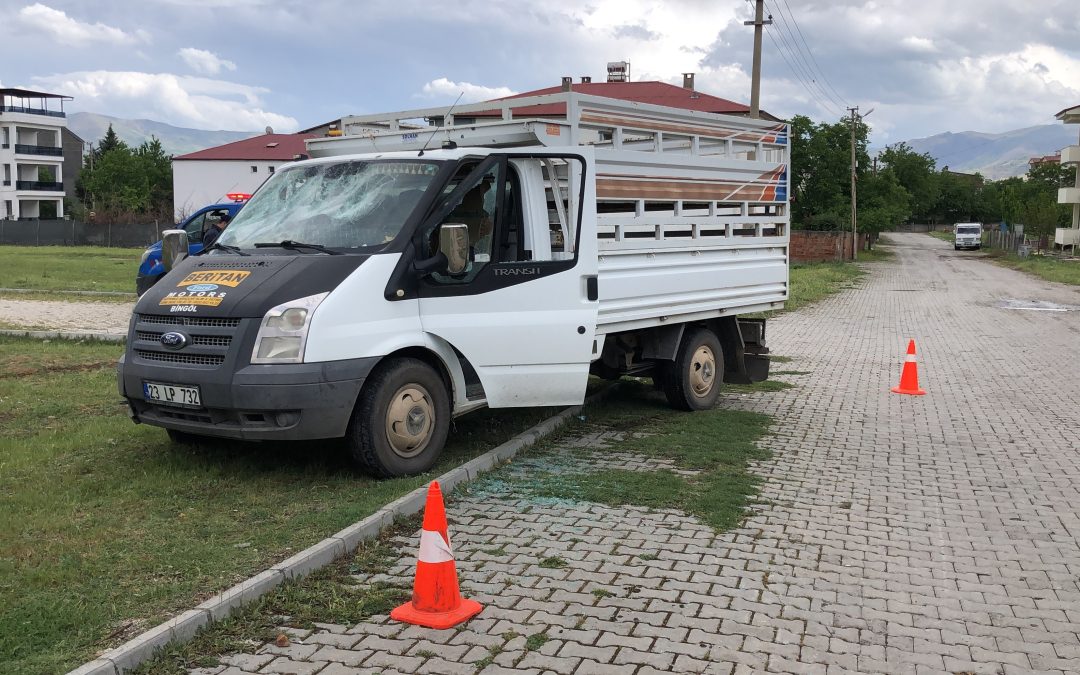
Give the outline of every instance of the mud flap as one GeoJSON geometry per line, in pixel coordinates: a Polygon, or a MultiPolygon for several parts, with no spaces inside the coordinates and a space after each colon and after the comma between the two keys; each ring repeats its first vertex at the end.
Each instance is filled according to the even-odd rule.
{"type": "Polygon", "coordinates": [[[769,351],[765,342],[765,319],[741,319],[734,317],[723,317],[717,323],[717,333],[721,340],[724,352],[725,369],[724,382],[735,384],[750,384],[766,380],[769,374],[770,362],[768,355],[769,351]]]}

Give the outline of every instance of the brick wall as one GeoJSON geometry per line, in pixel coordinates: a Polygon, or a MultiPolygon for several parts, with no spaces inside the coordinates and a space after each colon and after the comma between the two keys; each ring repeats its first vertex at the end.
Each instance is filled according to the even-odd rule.
{"type": "MultiPolygon", "coordinates": [[[[852,256],[852,245],[850,232],[792,230],[790,234],[790,258],[792,262],[816,262],[850,260],[852,256]]],[[[858,234],[860,250],[865,250],[868,235],[858,234]]]]}

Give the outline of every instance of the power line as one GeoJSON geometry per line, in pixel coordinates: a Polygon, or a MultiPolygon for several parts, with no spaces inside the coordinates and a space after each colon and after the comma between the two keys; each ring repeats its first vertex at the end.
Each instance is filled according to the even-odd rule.
{"type": "Polygon", "coordinates": [[[808,53],[822,79],[835,96],[842,102],[844,102],[843,98],[835,89],[816,60],[813,53],[805,39],[798,24],[787,0],[782,1],[787,8],[789,14],[799,36],[805,46],[808,53]]]}
{"type": "MultiPolygon", "coordinates": [[[[842,117],[842,113],[837,111],[821,94],[815,91],[811,84],[813,80],[812,76],[805,74],[796,57],[795,51],[788,43],[783,32],[778,32],[780,43],[773,34],[775,32],[771,30],[766,32],[777,51],[795,78],[811,98],[811,100],[832,115],[842,117]],[[782,41],[784,47],[780,46],[782,41]]],[[[753,0],[745,0],[749,6],[755,7],[753,0]]],[[[776,28],[775,23],[771,27],[776,28]]]]}
{"type": "Polygon", "coordinates": [[[820,94],[816,93],[808,83],[806,79],[795,66],[794,67],[785,52],[780,46],[780,44],[773,35],[773,31],[768,31],[767,33],[782,58],[801,85],[815,102],[831,114],[838,117],[843,116],[828,101],[821,98],[820,94]]]}
{"type": "Polygon", "coordinates": [[[781,9],[778,13],[780,19],[781,37],[783,38],[786,32],[785,44],[793,55],[793,58],[797,57],[801,64],[804,74],[808,81],[815,85],[820,93],[831,100],[840,108],[844,108],[844,103],[833,97],[820,83],[814,73],[814,71],[806,57],[803,50],[790,27],[786,18],[781,9]]]}

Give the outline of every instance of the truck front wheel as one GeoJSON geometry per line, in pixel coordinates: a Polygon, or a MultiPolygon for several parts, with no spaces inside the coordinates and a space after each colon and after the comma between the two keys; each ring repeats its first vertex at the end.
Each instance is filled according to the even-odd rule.
{"type": "Polygon", "coordinates": [[[432,467],[442,450],[449,430],[450,414],[449,396],[441,378],[432,367],[417,359],[403,358],[381,364],[370,377],[361,391],[346,437],[351,457],[364,469],[380,477],[396,477],[423,473],[432,467]]]}
{"type": "Polygon", "coordinates": [[[669,404],[674,408],[688,411],[705,410],[713,407],[719,395],[724,373],[724,363],[722,349],[718,338],[714,332],[703,328],[687,328],[674,362],[666,364],[660,374],[660,384],[669,404]]]}

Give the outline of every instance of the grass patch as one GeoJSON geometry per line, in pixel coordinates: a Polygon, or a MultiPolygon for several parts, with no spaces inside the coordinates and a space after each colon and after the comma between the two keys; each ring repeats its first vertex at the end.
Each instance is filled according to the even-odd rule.
{"type": "Polygon", "coordinates": [[[596,598],[601,599],[615,596],[615,594],[605,589],[598,588],[591,591],[591,592],[596,598]]]}
{"type": "Polygon", "coordinates": [[[142,248],[67,247],[49,246],[36,247],[26,246],[0,246],[0,288],[17,288],[55,291],[72,290],[133,292],[139,258],[143,252],[142,248]]]}
{"type": "Polygon", "coordinates": [[[106,295],[80,295],[62,291],[4,292],[0,291],[0,299],[22,301],[48,301],[78,303],[82,304],[89,303],[134,304],[137,298],[134,294],[128,296],[106,295]]]}
{"type": "MultiPolygon", "coordinates": [[[[744,393],[767,392],[773,392],[780,391],[794,387],[795,385],[782,381],[769,379],[767,380],[750,384],[738,384],[724,383],[724,391],[727,393],[744,393]]],[[[771,373],[771,375],[776,375],[781,374],[785,371],[771,373]]]]}
{"type": "Polygon", "coordinates": [[[173,446],[161,429],[132,424],[116,392],[115,365],[123,346],[113,343],[0,337],[0,514],[0,608],[0,634],[8,636],[0,645],[4,673],[29,674],[63,672],[117,644],[377,510],[381,506],[549,416],[553,409],[478,412],[456,421],[446,450],[432,474],[408,479],[374,480],[354,470],[336,443],[260,444],[225,443],[204,447],[173,446]]]}
{"type": "Polygon", "coordinates": [[[1031,255],[1022,258],[1014,254],[994,250],[988,252],[993,261],[1003,266],[1030,274],[1047,281],[1072,285],[1080,285],[1080,259],[1062,259],[1049,256],[1037,255],[1031,255]]]}
{"type": "Polygon", "coordinates": [[[885,248],[880,248],[880,244],[888,245],[888,240],[878,240],[879,247],[871,250],[859,251],[857,263],[881,262],[893,259],[895,255],[893,251],[885,248]]]}
{"type": "Polygon", "coordinates": [[[525,650],[529,651],[533,651],[537,650],[545,644],[551,639],[546,633],[541,632],[530,635],[526,638],[525,650]]]}
{"type": "Polygon", "coordinates": [[[767,458],[769,454],[754,443],[766,433],[771,418],[756,413],[721,409],[692,413],[677,412],[666,407],[657,394],[627,383],[611,396],[611,405],[592,419],[597,425],[628,432],[625,440],[612,444],[610,451],[672,459],[678,468],[699,471],[695,476],[664,470],[648,472],[611,469],[588,473],[561,472],[548,474],[520,487],[535,496],[596,502],[613,506],[634,505],[649,508],[677,509],[692,514],[721,531],[736,526],[744,519],[746,506],[756,493],[758,479],[748,472],[748,462],[767,458]]]}
{"type": "Polygon", "coordinates": [[[951,231],[938,231],[934,230],[927,233],[928,235],[937,239],[951,243],[955,243],[955,234],[951,231]]]}
{"type": "Polygon", "coordinates": [[[538,564],[540,568],[557,569],[565,568],[568,564],[566,560],[560,557],[555,556],[542,559],[538,564]]]}
{"type": "Polygon", "coordinates": [[[790,270],[789,296],[783,311],[793,311],[810,304],[817,302],[850,286],[865,273],[857,265],[847,262],[823,262],[792,265],[790,270]]]}

